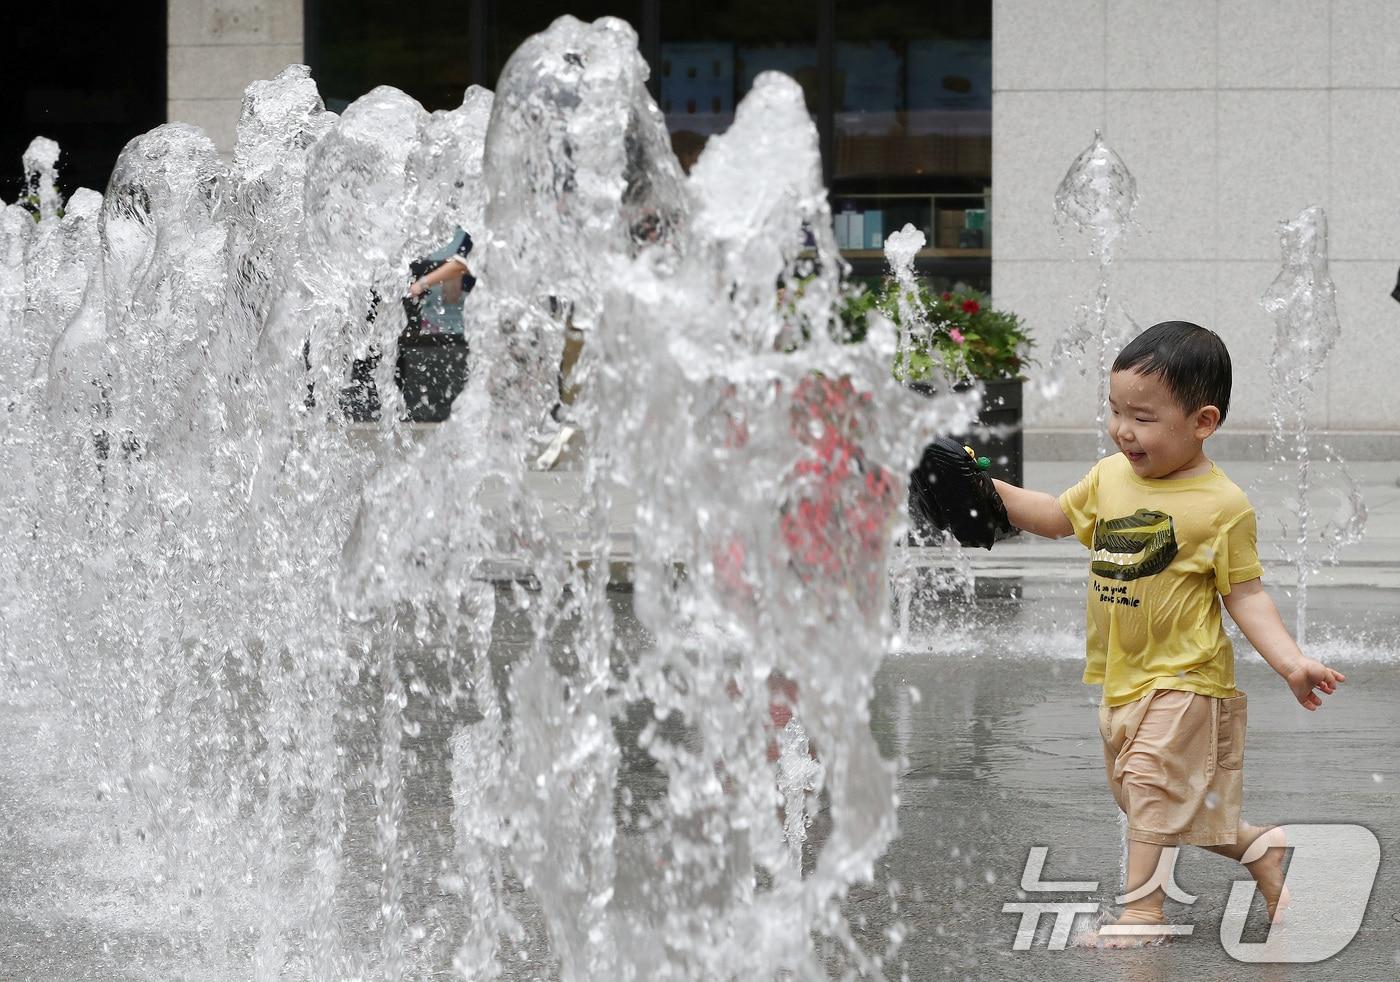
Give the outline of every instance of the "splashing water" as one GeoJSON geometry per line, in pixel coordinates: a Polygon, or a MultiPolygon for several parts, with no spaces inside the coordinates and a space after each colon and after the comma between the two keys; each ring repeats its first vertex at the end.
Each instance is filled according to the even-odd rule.
{"type": "Polygon", "coordinates": [[[923,232],[907,222],[903,228],[890,234],[887,239],[884,248],[886,259],[896,280],[906,292],[913,292],[915,288],[913,265],[918,252],[926,245],[926,237],[923,232]]]}
{"type": "Polygon", "coordinates": [[[61,208],[61,196],[56,188],[57,168],[60,149],[56,141],[43,137],[35,137],[22,155],[27,187],[33,199],[38,216],[41,220],[56,216],[61,208]]]}
{"type": "Polygon", "coordinates": [[[1132,223],[1132,213],[1137,201],[1136,181],[1116,152],[1096,132],[1093,142],[1075,159],[1055,192],[1056,225],[1073,227],[1089,235],[1089,251],[1098,261],[1098,281],[1091,300],[1079,306],[1073,323],[1058,339],[1037,385],[1045,399],[1054,399],[1063,388],[1065,375],[1071,366],[1083,373],[1086,349],[1092,348],[1098,368],[1098,389],[1096,425],[1100,457],[1108,452],[1106,417],[1109,354],[1120,345],[1122,338],[1111,328],[1109,314],[1111,269],[1116,249],[1132,223]]]}
{"type": "Polygon", "coordinates": [[[926,315],[918,298],[918,288],[914,271],[914,258],[926,243],[926,235],[911,224],[906,224],[902,229],[889,234],[884,247],[886,259],[899,290],[896,295],[898,322],[898,350],[901,357],[906,357],[913,339],[921,335],[927,335],[929,328],[926,315]]]}
{"type": "MultiPolygon", "coordinates": [[[[894,592],[897,617],[895,646],[900,650],[908,648],[915,633],[912,615],[916,595],[922,592],[931,598],[941,591],[959,593],[966,602],[971,600],[975,582],[971,561],[953,536],[946,530],[937,534],[938,542],[946,551],[948,567],[936,571],[921,549],[916,559],[917,532],[897,548],[891,570],[891,585],[894,592]]],[[[910,223],[887,237],[884,249],[888,265],[898,287],[896,306],[898,317],[898,364],[902,366],[915,339],[930,341],[934,327],[929,321],[927,311],[920,300],[914,265],[915,258],[926,243],[925,234],[910,223]]],[[[944,406],[940,415],[969,423],[974,420],[985,393],[980,382],[958,389],[953,373],[936,359],[930,367],[934,376],[920,386],[926,391],[941,393],[944,406]]]]}
{"type": "Polygon", "coordinates": [[[965,396],[913,396],[890,374],[898,339],[878,317],[863,345],[835,341],[841,266],[821,177],[817,135],[795,81],[764,73],[686,178],[678,169],[630,26],[562,18],[511,56],[495,94],[469,89],[459,110],[430,114],[398,90],[377,88],[335,116],[300,65],[247,89],[231,164],[192,126],[162,125],[125,147],[104,197],[84,190],[35,218],[16,205],[0,214],[0,327],[10,339],[0,505],[13,534],[0,543],[6,676],[72,706],[82,757],[116,826],[139,828],[147,872],[209,973],[237,978],[495,977],[628,978],[818,977],[853,969],[878,977],[892,952],[863,950],[841,908],[894,837],[894,776],[868,728],[873,675],[892,638],[887,586],[890,542],[903,529],[904,481],[923,443],[971,421],[965,396]],[[409,264],[462,226],[474,235],[470,377],[447,422],[415,441],[391,378],[409,264]],[[526,465],[555,405],[565,329],[587,332],[573,414],[585,450],[580,487],[562,531],[526,465]],[[617,511],[633,524],[632,601],[642,636],[618,634],[610,585],[617,511]],[[376,424],[351,425],[339,405],[352,362],[375,350],[385,408],[376,424]]]}
{"type": "Polygon", "coordinates": [[[1329,447],[1324,447],[1324,459],[1334,472],[1331,480],[1318,481],[1309,443],[1308,418],[1314,379],[1321,370],[1340,333],[1334,285],[1328,267],[1326,214],[1315,206],[1304,209],[1291,221],[1280,222],[1279,235],[1283,258],[1282,269],[1259,302],[1275,319],[1274,349],[1269,363],[1272,388],[1270,455],[1280,466],[1271,467],[1263,480],[1281,479],[1283,466],[1292,466],[1298,493],[1286,504],[1293,520],[1281,519],[1285,532],[1285,558],[1296,567],[1296,637],[1300,644],[1306,641],[1308,584],[1312,572],[1323,564],[1336,562],[1339,549],[1360,539],[1365,530],[1366,510],[1357,485],[1339,456],[1329,447]],[[1343,487],[1332,519],[1318,522],[1313,516],[1315,491],[1329,485],[1343,487]],[[1323,553],[1314,555],[1315,539],[1326,543],[1323,553]]]}

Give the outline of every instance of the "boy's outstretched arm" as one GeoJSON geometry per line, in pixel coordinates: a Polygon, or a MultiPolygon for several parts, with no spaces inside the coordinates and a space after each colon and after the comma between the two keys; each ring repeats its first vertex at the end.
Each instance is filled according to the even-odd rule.
{"type": "Polygon", "coordinates": [[[1047,493],[1024,489],[993,478],[993,485],[1005,505],[1009,519],[1014,526],[1043,537],[1057,539],[1073,534],[1073,526],[1061,508],[1056,497],[1047,493]]]}
{"type": "Polygon", "coordinates": [[[1320,694],[1332,694],[1345,678],[1342,674],[1303,654],[1283,623],[1272,598],[1264,591],[1260,578],[1232,584],[1231,592],[1223,597],[1224,606],[1246,637],[1265,660],[1285,681],[1300,704],[1311,712],[1321,707],[1320,694]]]}

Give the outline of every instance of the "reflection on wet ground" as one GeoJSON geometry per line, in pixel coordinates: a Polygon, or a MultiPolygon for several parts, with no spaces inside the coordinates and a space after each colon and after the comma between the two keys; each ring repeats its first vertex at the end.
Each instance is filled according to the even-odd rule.
{"type": "MultiPolygon", "coordinates": [[[[878,677],[871,724],[885,755],[900,762],[900,835],[881,865],[879,883],[853,892],[847,904],[866,949],[881,952],[892,927],[906,935],[889,975],[914,979],[1395,979],[1400,971],[1400,886],[1389,867],[1400,838],[1400,595],[1379,590],[1314,591],[1315,653],[1343,668],[1349,682],[1318,714],[1306,713],[1243,641],[1237,645],[1240,686],[1251,695],[1244,812],[1251,822],[1336,822],[1366,825],[1381,840],[1382,866],[1360,934],[1342,953],[1317,965],[1246,965],[1229,958],[1219,942],[1219,924],[1231,883],[1244,871],[1220,857],[1189,849],[1178,863],[1177,882],[1198,900],[1188,908],[1168,902],[1169,919],[1194,926],[1194,936],[1141,952],[1047,951],[1048,917],[1030,951],[1012,951],[1020,915],[1001,910],[1015,900],[1030,847],[1048,847],[1042,879],[1099,881],[1093,896],[1054,894],[1054,899],[1112,902],[1120,876],[1121,826],[1105,784],[1094,713],[1097,691],[1079,683],[1082,604],[1076,586],[1059,583],[984,581],[976,605],[927,604],[904,651],[888,658],[878,677]]],[[[95,786],[80,767],[82,732],[45,691],[7,689],[0,710],[6,737],[0,751],[0,979],[78,978],[119,979],[252,978],[253,941],[238,924],[255,900],[253,889],[228,884],[219,925],[152,875],[160,837],[95,786]]],[[[452,879],[441,875],[452,850],[449,735],[472,715],[465,703],[454,720],[426,711],[444,651],[425,649],[410,658],[408,716],[419,724],[405,744],[409,756],[405,839],[418,844],[407,867],[409,922],[421,928],[412,978],[447,977],[460,925],[452,879]]],[[[342,878],[375,881],[374,804],[369,794],[349,802],[342,878]]],[[[616,722],[624,748],[622,793],[634,803],[656,798],[663,779],[634,743],[646,712],[616,722]]],[[[492,657],[500,676],[509,670],[525,631],[503,607],[492,657]]],[[[343,733],[345,752],[369,762],[379,739],[368,714],[343,733]]],[[[343,911],[347,945],[374,915],[378,897],[367,890],[360,908],[343,911]]],[[[645,644],[630,620],[630,596],[620,590],[613,596],[625,647],[645,644]]],[[[542,958],[511,966],[511,978],[551,977],[556,969],[542,958]]],[[[368,706],[381,696],[368,680],[356,698],[368,706]]],[[[1263,940],[1257,909],[1244,940],[1263,940]]],[[[823,824],[818,816],[809,853],[820,850],[823,824]]]]}
{"type": "MultiPolygon", "coordinates": [[[[956,640],[928,638],[928,652],[892,656],[880,672],[873,726],[887,754],[901,758],[900,836],[885,859],[885,875],[901,884],[899,908],[910,933],[900,955],[911,979],[964,978],[1017,979],[1393,979],[1400,975],[1400,886],[1389,866],[1400,837],[1400,596],[1379,591],[1336,591],[1313,599],[1317,641],[1310,652],[1341,667],[1349,681],[1317,714],[1304,711],[1246,642],[1237,640],[1238,685],[1251,696],[1245,775],[1245,817],[1253,823],[1355,823],[1371,828],[1381,843],[1381,868],[1360,933],[1341,954],[1315,965],[1247,965],[1229,958],[1219,942],[1220,922],[1232,880],[1246,878],[1240,866],[1200,849],[1186,848],[1177,866],[1177,882],[1198,900],[1188,908],[1168,901],[1169,921],[1194,925],[1194,935],[1143,951],[1047,950],[1050,917],[1027,952],[1011,950],[1021,915],[1001,912],[1003,902],[1044,899],[1018,890],[1031,846],[1048,846],[1042,880],[1098,880],[1096,895],[1057,893],[1047,899],[1112,903],[1121,877],[1122,835],[1119,813],[1107,789],[1095,715],[1098,690],[1080,683],[1080,637],[1070,637],[1082,609],[1072,586],[1027,584],[1021,602],[983,602],[956,640]]],[[[1264,940],[1262,905],[1257,900],[1243,940],[1264,940]]],[[[886,896],[869,897],[871,911],[889,908],[886,896]]]]}

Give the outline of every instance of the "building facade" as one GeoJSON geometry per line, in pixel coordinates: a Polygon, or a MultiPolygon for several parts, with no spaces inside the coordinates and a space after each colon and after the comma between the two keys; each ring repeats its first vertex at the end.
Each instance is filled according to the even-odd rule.
{"type": "MultiPolygon", "coordinates": [[[[1400,388],[1394,381],[1400,356],[1400,306],[1390,297],[1400,263],[1400,119],[1400,5],[1373,0],[995,0],[993,35],[994,285],[997,301],[1027,317],[1046,351],[1094,285],[1096,270],[1072,235],[1063,242],[1052,220],[1052,194],[1069,165],[1099,129],[1137,178],[1139,228],[1124,242],[1113,282],[1124,311],[1143,327],[1167,318],[1193,320],[1217,329],[1231,348],[1236,378],[1229,419],[1218,439],[1224,457],[1256,456],[1270,417],[1269,361],[1275,326],[1258,301],[1281,268],[1277,224],[1311,205],[1322,205],[1329,217],[1331,270],[1336,286],[1342,335],[1315,387],[1312,418],[1348,459],[1400,459],[1400,388]]],[[[1092,445],[1093,382],[1081,379],[1051,403],[1027,392],[1027,457],[1083,456],[1092,445]]]]}
{"type": "MultiPolygon", "coordinates": [[[[294,61],[310,63],[331,109],[381,83],[397,85],[432,109],[451,105],[468,83],[490,85],[509,51],[560,13],[622,16],[634,24],[680,153],[724,123],[757,69],[781,68],[802,82],[822,135],[832,199],[857,273],[878,275],[879,256],[856,238],[922,216],[931,244],[919,263],[929,275],[991,287],[997,303],[1026,317],[1043,358],[1093,286],[1097,268],[1072,234],[1062,238],[1053,221],[1052,194],[1070,164],[1100,130],[1137,177],[1138,227],[1125,243],[1114,273],[1115,315],[1143,327],[1162,319],[1191,319],[1218,329],[1234,353],[1236,381],[1230,419],[1219,439],[1223,456],[1256,456],[1269,421],[1272,322],[1257,301],[1279,270],[1277,223],[1316,203],[1327,209],[1343,335],[1316,384],[1313,417],[1346,457],[1400,459],[1400,387],[1393,382],[1400,342],[1400,308],[1390,296],[1400,259],[1400,130],[1400,6],[1380,0],[1000,0],[940,4],[801,2],[748,5],[651,0],[574,4],[465,0],[444,12],[349,0],[180,0],[169,3],[168,116],[203,126],[222,149],[231,149],[242,88],[294,61]],[[989,211],[983,229],[970,229],[967,212],[989,211]]],[[[1083,378],[1049,401],[1027,387],[1027,457],[1083,456],[1093,446],[1094,382],[1083,378]]]]}

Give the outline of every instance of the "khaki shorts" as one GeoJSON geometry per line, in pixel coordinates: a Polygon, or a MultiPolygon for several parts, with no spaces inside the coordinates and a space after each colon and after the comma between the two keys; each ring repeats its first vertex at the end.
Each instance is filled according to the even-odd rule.
{"type": "Polygon", "coordinates": [[[1156,689],[1134,702],[1115,707],[1099,705],[1099,723],[1109,787],[1119,807],[1128,815],[1128,838],[1157,844],[1234,845],[1241,816],[1247,697],[1241,692],[1231,698],[1216,698],[1185,690],[1156,689]]]}

